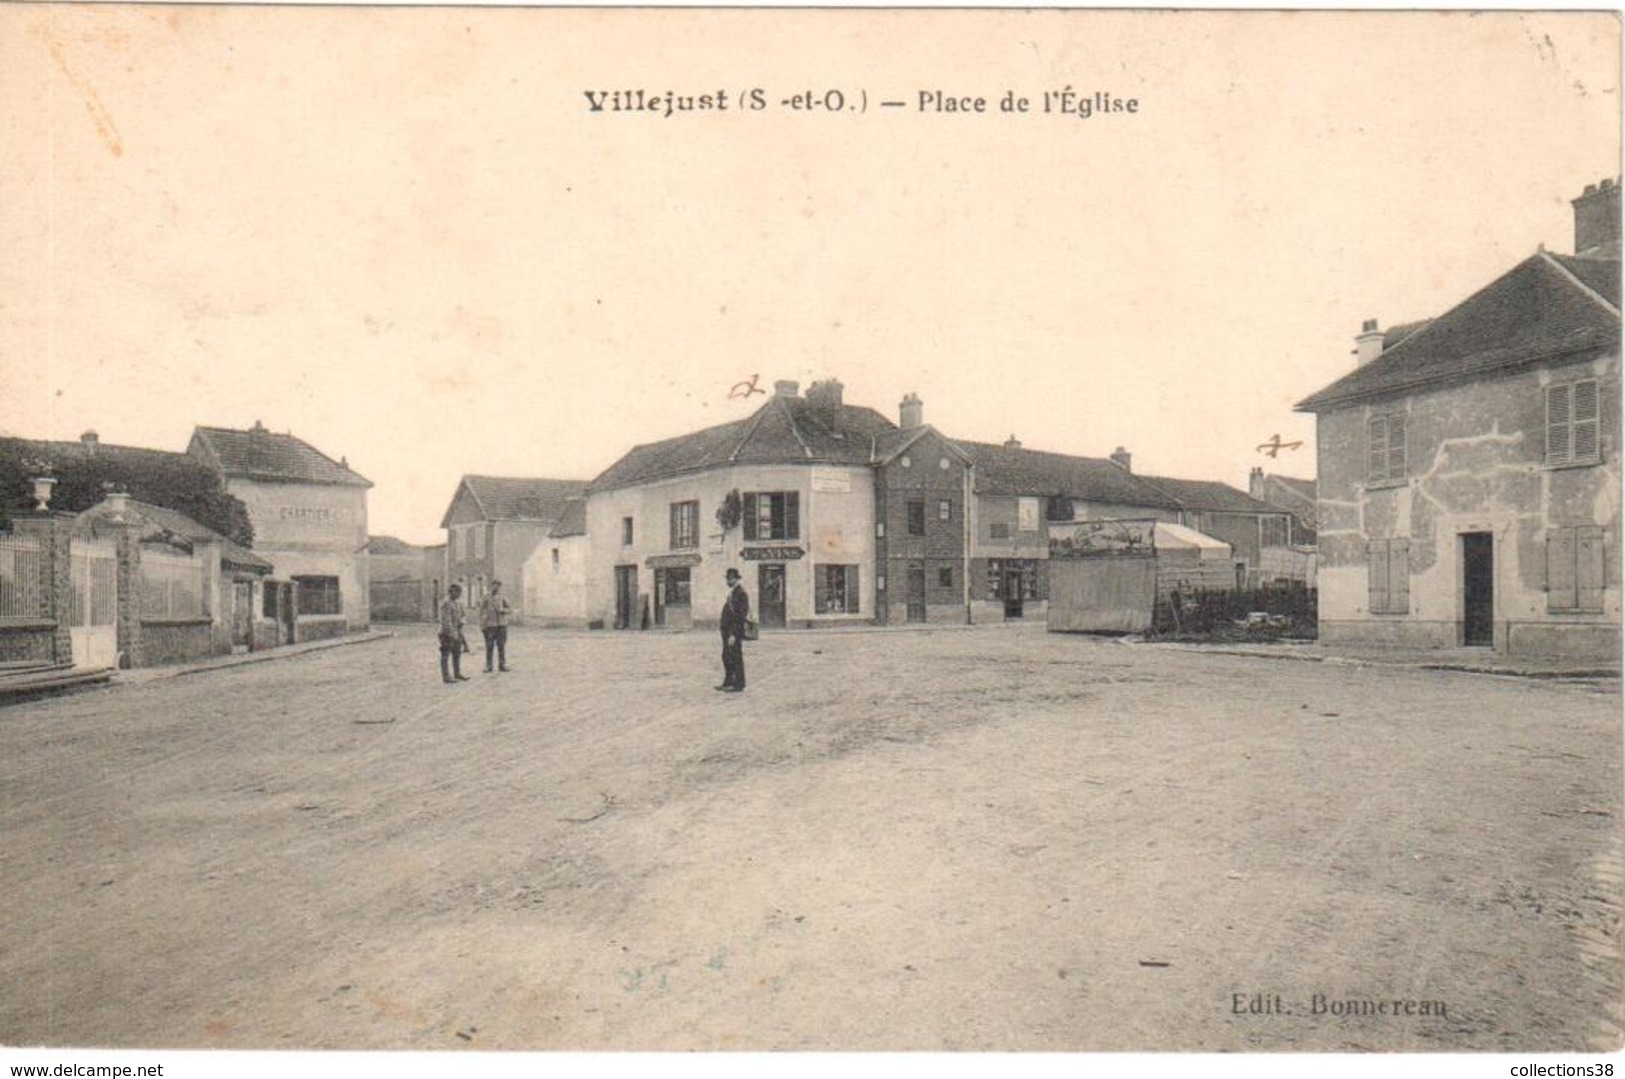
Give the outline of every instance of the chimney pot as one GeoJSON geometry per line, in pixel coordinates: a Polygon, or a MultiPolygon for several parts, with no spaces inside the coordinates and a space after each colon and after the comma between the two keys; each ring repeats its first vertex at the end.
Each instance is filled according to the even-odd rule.
{"type": "Polygon", "coordinates": [[[1118,446],[1110,456],[1110,460],[1112,461],[1127,472],[1131,472],[1132,455],[1122,446],[1118,446]]]}
{"type": "Polygon", "coordinates": [[[906,430],[923,426],[923,403],[917,394],[910,392],[904,396],[899,405],[900,427],[906,430]]]}
{"type": "Polygon", "coordinates": [[[1018,450],[1022,448],[1022,444],[1018,438],[1012,433],[1009,438],[1005,441],[1004,448],[1014,450],[1018,450]]]}
{"type": "Polygon", "coordinates": [[[1372,318],[1362,321],[1361,332],[1355,337],[1356,347],[1354,351],[1357,367],[1362,367],[1382,354],[1384,343],[1384,334],[1379,327],[1379,319],[1372,318]]]}
{"type": "Polygon", "coordinates": [[[1621,218],[1620,185],[1612,178],[1607,178],[1599,185],[1587,185],[1582,195],[1571,201],[1574,215],[1574,251],[1576,255],[1600,255],[1611,257],[1618,252],[1621,236],[1621,218]]]}

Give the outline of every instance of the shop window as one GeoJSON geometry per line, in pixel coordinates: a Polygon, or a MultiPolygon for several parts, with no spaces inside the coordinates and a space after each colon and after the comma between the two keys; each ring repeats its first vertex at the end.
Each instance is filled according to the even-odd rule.
{"type": "Polygon", "coordinates": [[[815,568],[815,603],[819,614],[860,614],[860,598],[859,593],[860,567],[855,565],[820,565],[815,568]]]}
{"type": "Polygon", "coordinates": [[[1599,461],[1599,405],[1598,382],[1592,379],[1546,387],[1545,464],[1554,465],[1595,463],[1599,461]]]}
{"type": "Polygon", "coordinates": [[[661,581],[662,602],[664,606],[691,606],[691,571],[688,567],[667,569],[660,572],[661,581]]]}
{"type": "Polygon", "coordinates": [[[1399,413],[1371,417],[1368,422],[1368,482],[1372,484],[1388,484],[1403,481],[1406,474],[1406,431],[1405,416],[1399,413]]]}
{"type": "Polygon", "coordinates": [[[672,549],[677,550],[697,548],[699,544],[699,501],[685,501],[670,504],[670,544],[672,549]]]}
{"type": "Polygon", "coordinates": [[[939,567],[939,587],[951,589],[953,586],[953,571],[952,567],[939,567]]]}
{"type": "Polygon", "coordinates": [[[295,576],[294,580],[297,585],[297,613],[302,616],[336,615],[342,613],[339,579],[335,576],[295,576]]]}
{"type": "Polygon", "coordinates": [[[925,503],[921,500],[910,500],[907,504],[907,530],[910,535],[921,536],[925,535],[925,503]]]}
{"type": "Polygon", "coordinates": [[[1368,611],[1374,614],[1407,614],[1409,609],[1409,584],[1408,539],[1371,540],[1368,544],[1368,611]]]}
{"type": "Polygon", "coordinates": [[[989,536],[991,539],[1006,540],[1010,538],[1010,530],[1008,522],[992,522],[989,526],[989,536]]]}
{"type": "Polygon", "coordinates": [[[779,540],[793,540],[799,538],[799,492],[751,492],[744,495],[744,538],[748,541],[779,540]]]}
{"type": "Polygon", "coordinates": [[[621,526],[622,538],[622,544],[628,546],[633,544],[634,540],[634,519],[629,516],[622,518],[621,526]]]}
{"type": "Polygon", "coordinates": [[[1547,540],[1547,577],[1548,611],[1555,612],[1600,613],[1603,609],[1606,565],[1602,529],[1599,525],[1550,529],[1547,540]]]}

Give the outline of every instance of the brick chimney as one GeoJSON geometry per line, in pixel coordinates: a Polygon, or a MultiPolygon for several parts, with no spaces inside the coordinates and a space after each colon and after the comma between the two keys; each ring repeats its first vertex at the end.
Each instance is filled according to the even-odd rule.
{"type": "Polygon", "coordinates": [[[1263,467],[1255,466],[1250,470],[1248,495],[1261,501],[1265,501],[1265,495],[1266,487],[1263,467]]]}
{"type": "Polygon", "coordinates": [[[1012,434],[1003,444],[1004,448],[1010,450],[1018,450],[1022,448],[1022,443],[1012,434]]]}
{"type": "Polygon", "coordinates": [[[1357,368],[1364,366],[1381,355],[1384,345],[1384,333],[1379,328],[1378,319],[1372,318],[1363,321],[1360,333],[1355,336],[1356,347],[1354,351],[1357,368]]]}
{"type": "Polygon", "coordinates": [[[832,378],[811,383],[806,392],[806,398],[810,405],[813,413],[820,423],[834,431],[840,424],[844,386],[838,379],[832,378]]]}
{"type": "Polygon", "coordinates": [[[1618,257],[1621,249],[1621,213],[1620,184],[1610,177],[1597,184],[1586,186],[1581,196],[1571,201],[1573,207],[1575,236],[1574,251],[1577,256],[1618,257]]]}
{"type": "Polygon", "coordinates": [[[774,384],[774,396],[795,398],[799,392],[799,383],[794,380],[777,380],[774,384]]]}
{"type": "Polygon", "coordinates": [[[1126,472],[1131,472],[1132,455],[1122,446],[1118,446],[1110,456],[1110,460],[1119,466],[1126,472]]]}
{"type": "Polygon", "coordinates": [[[87,456],[94,456],[99,444],[99,436],[95,430],[87,430],[79,437],[87,456]]]}
{"type": "Polygon", "coordinates": [[[900,427],[906,430],[923,426],[923,403],[916,393],[910,392],[902,400],[899,405],[900,427]]]}

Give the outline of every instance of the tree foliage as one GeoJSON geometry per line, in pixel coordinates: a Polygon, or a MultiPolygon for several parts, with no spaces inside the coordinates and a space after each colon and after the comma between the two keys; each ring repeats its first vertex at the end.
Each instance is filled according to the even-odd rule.
{"type": "Polygon", "coordinates": [[[49,504],[53,511],[79,512],[94,506],[114,490],[127,491],[134,499],[177,511],[243,546],[251,546],[254,534],[245,505],[226,491],[217,473],[186,455],[116,447],[100,447],[94,455],[75,449],[53,455],[50,445],[16,438],[0,438],[0,519],[33,508],[33,478],[47,473],[58,479],[49,504]]]}

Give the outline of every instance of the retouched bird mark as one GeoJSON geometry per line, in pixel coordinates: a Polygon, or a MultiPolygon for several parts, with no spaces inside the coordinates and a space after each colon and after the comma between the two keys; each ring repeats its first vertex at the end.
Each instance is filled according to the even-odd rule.
{"type": "Polygon", "coordinates": [[[759,374],[753,374],[748,380],[739,382],[732,387],[727,395],[729,399],[746,398],[753,394],[759,394],[766,395],[766,391],[758,387],[759,374]]]}

